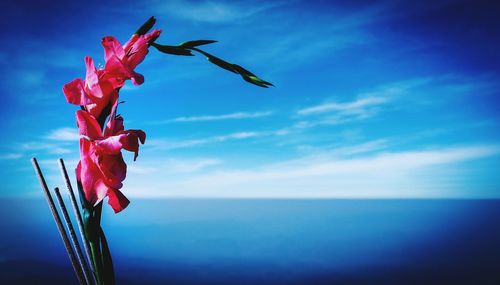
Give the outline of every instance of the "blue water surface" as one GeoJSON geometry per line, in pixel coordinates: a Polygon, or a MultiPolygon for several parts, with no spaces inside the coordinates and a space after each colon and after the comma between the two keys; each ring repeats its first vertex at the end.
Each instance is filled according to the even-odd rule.
{"type": "MultiPolygon", "coordinates": [[[[500,200],[300,200],[162,199],[158,200],[134,200],[126,210],[116,216],[107,206],[103,214],[103,225],[113,255],[118,284],[500,284],[500,200]]],[[[0,284],[77,284],[76,280],[46,203],[41,199],[2,199],[0,203],[0,284]]]]}

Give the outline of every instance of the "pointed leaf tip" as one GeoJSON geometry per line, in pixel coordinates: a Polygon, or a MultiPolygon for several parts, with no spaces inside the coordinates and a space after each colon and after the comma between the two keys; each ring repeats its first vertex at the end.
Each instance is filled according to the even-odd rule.
{"type": "Polygon", "coordinates": [[[275,87],[274,86],[272,83],[265,81],[260,78],[256,76],[249,76],[252,81],[258,82],[262,84],[271,86],[275,87]]]}
{"type": "Polygon", "coordinates": [[[245,74],[249,76],[255,76],[256,78],[256,75],[247,70],[239,65],[235,64],[233,64],[233,69],[237,72],[242,75],[245,74]]]}
{"type": "Polygon", "coordinates": [[[272,86],[274,87],[274,85],[269,82],[265,81],[261,79],[256,76],[249,76],[245,74],[241,74],[242,78],[246,81],[250,83],[264,88],[269,88],[267,87],[272,86]]]}
{"type": "Polygon", "coordinates": [[[144,35],[153,27],[156,22],[156,20],[154,16],[152,16],[135,32],[135,34],[140,35],[144,35]]]}
{"type": "Polygon", "coordinates": [[[179,46],[161,45],[162,44],[152,43],[150,44],[155,47],[158,51],[168,54],[178,55],[189,56],[193,56],[192,52],[189,50],[179,46]]]}
{"type": "Polygon", "coordinates": [[[269,87],[265,84],[261,82],[254,77],[245,75],[242,75],[242,78],[246,81],[250,83],[264,88],[268,88],[269,87]]]}
{"type": "Polygon", "coordinates": [[[215,43],[218,41],[212,40],[192,40],[194,41],[189,41],[181,43],[179,46],[181,46],[185,48],[191,48],[196,47],[201,45],[212,44],[210,43],[215,43]]]}

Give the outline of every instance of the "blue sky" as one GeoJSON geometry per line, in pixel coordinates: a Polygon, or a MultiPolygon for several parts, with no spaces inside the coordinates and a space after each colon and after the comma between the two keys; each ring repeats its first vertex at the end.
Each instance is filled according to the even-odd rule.
{"type": "Polygon", "coordinates": [[[66,103],[61,90],[63,84],[85,74],[83,59],[87,54],[103,64],[102,36],[113,35],[123,43],[137,27],[153,14],[158,19],[156,27],[164,30],[158,43],[173,44],[196,39],[213,39],[219,42],[206,47],[207,51],[245,67],[277,87],[266,89],[247,84],[238,77],[210,64],[202,57],[175,57],[152,51],[137,70],[145,76],[146,82],[137,88],[129,82],[121,91],[121,99],[127,102],[120,107],[127,128],[142,129],[148,134],[146,144],[141,148],[138,160],[133,162],[131,153],[125,153],[129,168],[123,191],[129,198],[146,197],[372,198],[500,198],[500,183],[496,171],[500,167],[499,94],[500,7],[480,1],[425,1],[414,4],[405,1],[308,1],[153,1],[107,2],[13,1],[3,4],[1,22],[2,45],[0,49],[1,83],[0,125],[3,138],[0,147],[0,197],[41,196],[29,159],[34,155],[39,159],[51,186],[62,185],[55,160],[61,156],[74,168],[78,159],[78,145],[74,114],[76,107],[66,103]]]}

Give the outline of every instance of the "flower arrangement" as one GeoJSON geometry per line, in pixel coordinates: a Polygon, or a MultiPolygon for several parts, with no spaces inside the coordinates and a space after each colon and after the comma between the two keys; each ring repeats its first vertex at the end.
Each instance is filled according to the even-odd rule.
{"type": "Polygon", "coordinates": [[[114,270],[110,251],[101,224],[101,215],[104,198],[117,214],[129,205],[129,201],[121,191],[127,170],[127,166],[122,155],[122,150],[134,152],[134,162],[138,157],[139,145],[146,142],[146,134],[143,130],[125,129],[123,116],[117,114],[119,103],[119,91],[129,79],[135,86],[144,83],[144,77],[134,70],[144,60],[151,47],[165,54],[191,56],[193,51],[202,54],[213,64],[239,75],[246,81],[255,85],[266,88],[273,85],[240,66],[223,60],[200,49],[199,46],[210,44],[216,42],[212,40],[198,40],[185,42],[175,46],[156,43],[161,34],[161,30],[152,29],[157,19],[151,16],[131,37],[123,46],[115,37],[107,36],[102,39],[105,63],[102,68],[96,68],[91,57],[85,57],[86,74],[85,79],[77,78],[63,86],[63,92],[68,103],[80,106],[76,113],[76,120],[80,137],[80,160],[76,169],[76,178],[80,200],[78,207],[63,161],[60,159],[60,166],[68,188],[74,212],[77,218],[82,240],[90,267],[87,266],[63,202],[56,187],[56,195],[76,252],[68,245],[69,239],[65,232],[36,159],[33,162],[48,201],[76,273],[81,284],[90,284],[107,285],[115,283],[114,270]]]}

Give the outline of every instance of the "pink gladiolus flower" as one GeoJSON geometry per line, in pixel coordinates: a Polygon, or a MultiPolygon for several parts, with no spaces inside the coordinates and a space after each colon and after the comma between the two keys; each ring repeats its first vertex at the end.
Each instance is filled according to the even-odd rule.
{"type": "Polygon", "coordinates": [[[105,52],[105,67],[102,69],[96,69],[93,59],[85,56],[86,72],[85,80],[78,78],[68,83],[63,86],[63,91],[68,102],[72,104],[84,106],[94,117],[98,118],[105,107],[114,104],[118,97],[117,90],[122,87],[127,79],[131,79],[134,85],[141,85],[144,81],[144,77],[140,74],[134,71],[135,67],[142,62],[148,52],[149,44],[158,38],[161,32],[160,30],[154,30],[150,33],[145,35],[133,35],[123,48],[118,41],[113,37],[103,37],[102,42],[105,52]]]}
{"type": "Polygon", "coordinates": [[[107,94],[113,91],[113,87],[107,82],[103,80],[100,80],[100,72],[95,68],[93,59],[87,56],[85,57],[86,71],[86,77],[84,82],[80,77],[68,83],[63,86],[63,92],[66,97],[67,101],[72,104],[81,105],[86,105],[91,104],[97,101],[102,98],[107,94]]]}
{"type": "Polygon", "coordinates": [[[113,37],[109,36],[102,39],[102,44],[104,48],[106,61],[105,70],[109,72],[110,77],[113,78],[118,79],[119,81],[123,80],[123,82],[127,79],[131,79],[134,85],[139,85],[143,83],[144,79],[142,75],[137,73],[133,71],[128,62],[128,58],[126,57],[122,45],[113,37]]]}
{"type": "MultiPolygon", "coordinates": [[[[123,47],[114,37],[109,36],[102,39],[102,44],[105,50],[105,55],[106,65],[105,69],[110,70],[114,70],[118,74],[125,75],[132,80],[133,84],[138,85],[142,84],[144,81],[144,77],[140,74],[135,72],[134,70],[137,65],[142,62],[148,52],[149,44],[158,38],[161,32],[162,31],[154,29],[151,33],[144,35],[140,35],[134,34],[123,47]]],[[[118,77],[115,74],[114,77],[118,77]]]]}
{"type": "Polygon", "coordinates": [[[129,66],[133,69],[139,64],[143,61],[148,52],[148,48],[150,44],[156,40],[161,34],[161,30],[155,29],[153,31],[145,35],[139,35],[135,34],[127,41],[123,47],[125,53],[128,58],[129,66]]]}
{"type": "Polygon", "coordinates": [[[123,86],[124,81],[123,77],[119,77],[118,71],[109,72],[103,69],[96,69],[93,59],[89,57],[85,57],[86,69],[86,77],[84,82],[80,77],[63,86],[63,91],[69,103],[84,106],[91,114],[97,118],[105,107],[109,104],[113,105],[115,100],[118,98],[117,89],[123,86]]]}
{"type": "Polygon", "coordinates": [[[80,145],[81,159],[76,171],[78,181],[82,184],[86,199],[93,207],[107,196],[108,202],[116,213],[124,209],[129,203],[128,199],[123,195],[119,189],[123,186],[122,182],[126,176],[126,165],[122,156],[121,149],[123,149],[134,152],[134,160],[138,157],[139,141],[144,144],[146,136],[144,132],[140,130],[124,130],[123,125],[123,119],[120,117],[114,118],[112,113],[112,119],[108,122],[103,135],[100,126],[94,117],[88,112],[80,109],[76,114],[79,132],[82,137],[80,140],[80,145]]]}

